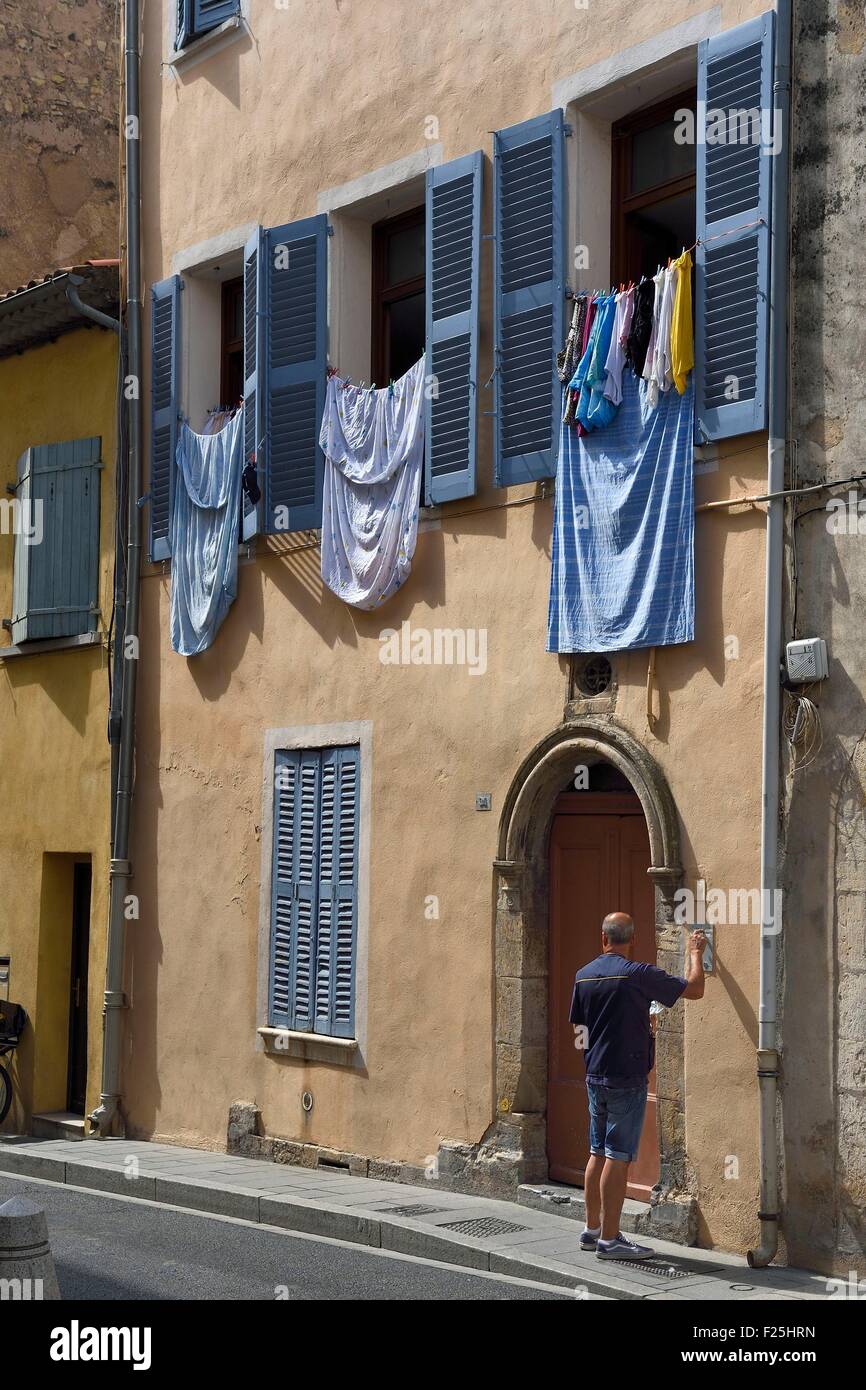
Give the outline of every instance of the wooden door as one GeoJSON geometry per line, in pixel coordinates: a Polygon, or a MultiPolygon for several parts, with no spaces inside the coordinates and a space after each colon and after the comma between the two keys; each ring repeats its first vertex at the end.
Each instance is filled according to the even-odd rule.
{"type": "MultiPolygon", "coordinates": [[[[562,795],[557,805],[550,836],[549,1057],[548,1074],[547,1146],[551,1179],[582,1186],[588,1154],[589,1123],[583,1054],[575,1049],[573,1029],[568,1016],[576,971],[601,953],[601,921],[611,911],[625,911],[636,920],[634,960],[656,963],[654,893],[647,871],[651,862],[648,834],[640,804],[635,796],[616,793],[579,793],[562,795]]],[[[646,1202],[659,1174],[654,1070],[650,1077],[647,1111],[639,1153],[631,1168],[628,1195],[646,1202]]]]}

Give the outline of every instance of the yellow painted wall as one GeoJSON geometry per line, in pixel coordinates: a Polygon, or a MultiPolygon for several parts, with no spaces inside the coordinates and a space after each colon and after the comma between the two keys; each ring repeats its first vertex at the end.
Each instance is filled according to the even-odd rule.
{"type": "MultiPolygon", "coordinates": [[[[10,997],[26,1006],[31,1024],[17,1060],[17,1098],[3,1129],[25,1131],[32,1111],[65,1109],[73,857],[90,856],[93,868],[88,995],[88,1110],[97,1102],[100,1084],[102,1000],[108,896],[109,827],[108,670],[105,646],[30,655],[0,663],[0,877],[5,905],[0,924],[0,954],[11,954],[10,997]]],[[[30,445],[94,436],[102,438],[99,587],[102,629],[108,628],[112,597],[116,433],[115,408],[117,348],[115,336],[97,328],[71,332],[53,343],[0,361],[0,483],[14,482],[18,457],[30,445]]],[[[0,616],[11,615],[14,537],[0,534],[0,616]]],[[[10,645],[9,632],[3,630],[0,647],[10,645]]]]}
{"type": "MultiPolygon", "coordinates": [[[[321,587],[317,550],[291,550],[293,538],[261,543],[253,562],[241,564],[238,598],[211,652],[187,662],[171,652],[168,637],[169,575],[149,568],[143,582],[138,767],[133,849],[142,913],[128,953],[125,1103],[134,1132],[216,1148],[223,1145],[230,1102],[256,1100],[267,1132],[380,1157],[423,1162],[443,1138],[478,1141],[494,1116],[492,862],[504,796],[523,757],[563,719],[566,660],[545,653],[552,509],[549,500],[503,510],[533,488],[493,489],[490,420],[480,416],[478,496],[444,510],[441,525],[420,534],[411,579],[386,607],[372,615],[350,609],[321,587]],[[263,738],[267,728],[354,720],[373,723],[373,791],[366,1055],[362,1070],[263,1055],[255,1050],[263,738]],[[405,620],[414,626],[488,629],[488,672],[483,678],[449,667],[385,667],[377,635],[405,620]],[[477,792],[492,792],[493,815],[475,812],[477,792]],[[439,896],[440,920],[425,920],[425,898],[439,896]],[[310,1117],[300,1107],[305,1088],[315,1095],[310,1117]]],[[[146,9],[143,90],[145,279],[150,284],[170,273],[177,252],[250,221],[272,226],[317,212],[318,193],[423,148],[425,120],[436,115],[445,160],[491,145],[489,132],[551,109],[552,84],[709,7],[683,0],[662,6],[617,0],[584,11],[564,0],[455,4],[413,0],[410,20],[394,3],[321,2],[310,25],[306,0],[291,0],[285,9],[252,3],[252,34],[174,77],[158,66],[165,55],[166,5],[146,9]]],[[[646,652],[615,657],[618,721],[644,742],[669,779],[680,817],[686,881],[747,888],[758,883],[763,559],[763,512],[705,513],[697,521],[697,639],[692,645],[659,651],[660,722],[654,737],[646,730],[646,652]],[[726,660],[727,636],[737,637],[739,655],[726,660]]],[[[698,1183],[702,1242],[742,1248],[756,1235],[757,1121],[754,1057],[759,946],[756,929],[718,929],[719,966],[703,1002],[686,1006],[687,1145],[698,1183]],[[739,1181],[724,1180],[725,1158],[739,1157],[739,1181]]],[[[716,471],[697,480],[697,501],[760,490],[766,464],[764,441],[754,437],[731,442],[716,471]]],[[[491,371],[489,242],[484,245],[480,381],[491,371]]],[[[762,3],[722,0],[723,28],[761,11],[762,3]]],[[[584,197],[608,199],[606,188],[581,190],[584,197]]]]}

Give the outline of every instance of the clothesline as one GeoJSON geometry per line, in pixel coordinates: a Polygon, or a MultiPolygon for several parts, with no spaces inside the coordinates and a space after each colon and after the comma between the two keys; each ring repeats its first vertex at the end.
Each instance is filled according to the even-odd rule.
{"type": "MultiPolygon", "coordinates": [[[[698,238],[694,244],[688,248],[683,248],[683,253],[695,251],[698,246],[705,245],[718,239],[722,239],[757,226],[767,225],[765,218],[759,218],[748,222],[740,224],[723,232],[704,238],[698,238]]],[[[600,295],[608,292],[603,290],[583,290],[575,291],[568,289],[565,295],[566,300],[573,300],[591,294],[600,295]]],[[[617,287],[613,286],[609,292],[614,292],[617,287]]]]}

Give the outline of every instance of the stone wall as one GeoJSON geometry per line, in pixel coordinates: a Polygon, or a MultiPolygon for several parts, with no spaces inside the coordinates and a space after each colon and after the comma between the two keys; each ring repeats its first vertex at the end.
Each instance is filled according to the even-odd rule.
{"type": "MultiPolygon", "coordinates": [[[[866,647],[862,628],[866,597],[866,517],[857,514],[861,485],[845,518],[845,534],[832,533],[824,493],[799,499],[795,521],[796,573],[791,549],[786,635],[825,637],[829,649],[830,675],[813,693],[823,722],[823,745],[814,762],[790,776],[787,793],[783,1094],[786,1201],[785,1229],[790,1261],[847,1271],[864,1268],[866,1189],[866,647]]],[[[802,484],[864,473],[866,318],[863,249],[866,218],[862,174],[866,103],[866,14],[860,0],[796,0],[794,36],[794,163],[792,225],[792,476],[802,484]]],[[[834,494],[849,503],[848,487],[834,494]]]]}
{"type": "Polygon", "coordinates": [[[112,0],[52,0],[48,7],[34,5],[33,0],[4,0],[0,10],[0,294],[62,265],[118,254],[118,152],[117,129],[119,54],[116,7],[112,0]]]}

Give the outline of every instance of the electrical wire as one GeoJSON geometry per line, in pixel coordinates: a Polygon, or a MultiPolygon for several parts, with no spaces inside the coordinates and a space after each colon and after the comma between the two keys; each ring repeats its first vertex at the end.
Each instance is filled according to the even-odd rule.
{"type": "Polygon", "coordinates": [[[782,725],[783,732],[791,751],[790,778],[815,760],[823,744],[823,731],[819,708],[805,691],[813,689],[810,685],[801,690],[786,689],[782,725]]]}

